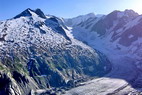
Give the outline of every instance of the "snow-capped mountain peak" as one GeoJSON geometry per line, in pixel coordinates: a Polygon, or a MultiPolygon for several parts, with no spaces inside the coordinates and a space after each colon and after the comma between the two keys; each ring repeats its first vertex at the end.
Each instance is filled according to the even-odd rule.
{"type": "Polygon", "coordinates": [[[84,15],[78,17],[83,17],[84,20],[86,20],[86,19],[95,17],[95,14],[94,13],[91,13],[84,15]]]}
{"type": "Polygon", "coordinates": [[[36,9],[35,12],[37,14],[42,18],[46,18],[45,14],[39,9],[36,9]]]}
{"type": "Polygon", "coordinates": [[[75,26],[83,23],[84,22],[91,21],[95,19],[101,18],[103,15],[96,15],[93,13],[88,13],[90,14],[82,15],[78,16],[73,18],[65,19],[65,22],[68,22],[66,24],[70,26],[75,26]]]}
{"type": "Polygon", "coordinates": [[[95,14],[93,13],[88,13],[90,14],[82,15],[81,15],[75,18],[77,18],[83,20],[83,21],[89,19],[87,18],[91,18],[95,17],[95,14]]]}
{"type": "Polygon", "coordinates": [[[43,12],[39,9],[33,10],[29,8],[27,9],[18,15],[14,17],[14,19],[22,17],[25,17],[30,16],[28,17],[32,16],[36,16],[46,19],[46,17],[43,12]]]}
{"type": "Polygon", "coordinates": [[[135,17],[139,15],[139,14],[132,10],[130,10],[126,9],[124,12],[120,11],[117,13],[117,15],[119,18],[124,17],[135,17]]]}

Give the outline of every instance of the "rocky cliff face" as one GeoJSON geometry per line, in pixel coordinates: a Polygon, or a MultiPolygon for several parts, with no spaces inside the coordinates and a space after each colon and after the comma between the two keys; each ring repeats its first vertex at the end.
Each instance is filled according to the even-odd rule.
{"type": "Polygon", "coordinates": [[[96,76],[99,77],[104,75],[108,73],[111,69],[111,65],[109,61],[106,56],[99,52],[100,51],[95,50],[70,36],[70,32],[68,28],[64,24],[61,19],[54,16],[46,16],[40,9],[34,10],[28,9],[11,19],[4,21],[0,21],[0,57],[0,70],[1,72],[0,81],[3,85],[0,85],[0,93],[7,95],[28,95],[39,89],[51,88],[53,87],[57,88],[62,87],[73,87],[77,81],[81,81],[83,79],[92,77],[96,76]]]}

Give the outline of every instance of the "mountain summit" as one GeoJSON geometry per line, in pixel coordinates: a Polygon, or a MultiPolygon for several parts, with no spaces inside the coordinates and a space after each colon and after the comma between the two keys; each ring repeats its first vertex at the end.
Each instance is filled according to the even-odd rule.
{"type": "Polygon", "coordinates": [[[29,8],[23,11],[23,12],[18,15],[14,17],[15,19],[23,16],[25,17],[26,16],[34,16],[35,14],[39,16],[40,17],[45,19],[46,17],[43,12],[39,9],[33,10],[29,8]]]}

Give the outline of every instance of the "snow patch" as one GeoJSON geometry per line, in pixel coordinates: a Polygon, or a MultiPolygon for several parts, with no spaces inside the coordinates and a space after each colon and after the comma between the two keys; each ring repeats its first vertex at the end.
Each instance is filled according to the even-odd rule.
{"type": "Polygon", "coordinates": [[[128,38],[133,38],[135,36],[131,34],[131,36],[130,34],[128,38]]]}

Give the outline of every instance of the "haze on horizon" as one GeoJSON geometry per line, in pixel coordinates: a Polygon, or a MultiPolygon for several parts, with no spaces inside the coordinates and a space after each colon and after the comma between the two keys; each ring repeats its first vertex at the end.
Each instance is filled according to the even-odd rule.
{"type": "Polygon", "coordinates": [[[0,20],[3,20],[11,18],[22,12],[24,10],[28,8],[34,9],[39,8],[46,14],[49,14],[54,15],[60,17],[68,18],[75,17],[79,15],[87,14],[92,12],[96,14],[107,14],[115,10],[118,10],[123,11],[126,9],[131,9],[139,13],[140,14],[142,14],[142,7],[141,5],[142,1],[140,0],[105,0],[70,0],[35,0],[0,0],[0,20]]]}

